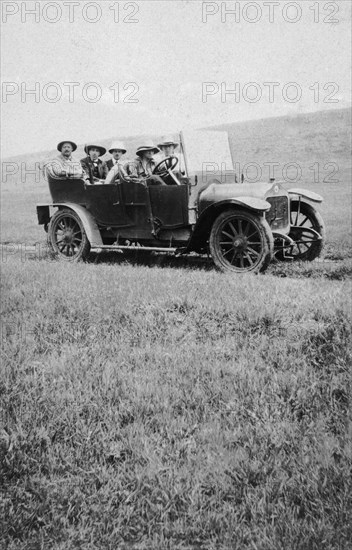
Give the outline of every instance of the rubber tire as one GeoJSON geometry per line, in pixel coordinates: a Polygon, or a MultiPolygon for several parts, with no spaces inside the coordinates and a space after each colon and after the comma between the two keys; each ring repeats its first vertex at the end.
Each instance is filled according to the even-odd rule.
{"type": "Polygon", "coordinates": [[[245,210],[237,209],[229,209],[221,213],[215,220],[212,227],[209,240],[209,245],[210,253],[215,264],[218,269],[224,272],[230,272],[243,273],[252,272],[256,273],[265,271],[273,258],[274,244],[273,236],[269,225],[264,217],[259,217],[252,214],[245,210]],[[260,255],[257,261],[249,267],[241,268],[233,265],[223,256],[220,241],[220,237],[222,229],[229,221],[238,219],[249,222],[255,227],[260,237],[261,246],[260,255]]]}
{"type": "MultiPolygon", "coordinates": [[[[297,255],[292,254],[292,249],[288,248],[288,255],[292,255],[294,261],[312,261],[316,258],[319,257],[322,252],[325,245],[326,237],[326,231],[324,222],[322,217],[320,214],[311,204],[300,201],[300,212],[305,216],[307,216],[311,224],[311,227],[321,235],[322,239],[319,241],[314,242],[306,252],[297,255]]],[[[292,200],[290,205],[291,211],[291,226],[296,216],[292,213],[297,212],[299,201],[295,200],[292,200]]],[[[291,230],[288,236],[295,240],[295,233],[291,230]]]]}
{"type": "Polygon", "coordinates": [[[80,218],[73,210],[65,208],[57,211],[53,216],[50,221],[48,229],[48,245],[54,257],[64,261],[76,262],[82,260],[84,260],[88,257],[91,247],[82,222],[80,218]],[[71,218],[78,224],[81,234],[81,243],[78,252],[73,256],[68,256],[60,251],[55,238],[55,233],[57,225],[63,218],[71,218]]]}

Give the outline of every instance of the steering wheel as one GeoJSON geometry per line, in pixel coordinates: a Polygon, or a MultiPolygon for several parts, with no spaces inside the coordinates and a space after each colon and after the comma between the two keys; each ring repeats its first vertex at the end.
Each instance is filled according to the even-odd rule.
{"type": "Polygon", "coordinates": [[[163,176],[167,175],[169,171],[174,169],[177,165],[179,161],[179,159],[175,156],[168,156],[156,165],[152,172],[152,174],[157,174],[155,175],[163,176]],[[159,168],[164,164],[165,164],[165,168],[159,168]]]}

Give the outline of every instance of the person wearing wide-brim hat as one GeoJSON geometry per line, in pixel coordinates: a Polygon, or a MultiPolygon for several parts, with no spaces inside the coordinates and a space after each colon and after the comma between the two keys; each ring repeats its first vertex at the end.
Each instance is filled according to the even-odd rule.
{"type": "Polygon", "coordinates": [[[162,142],[158,144],[158,146],[162,151],[166,157],[170,156],[174,156],[175,152],[175,150],[178,146],[179,144],[178,143],[174,141],[172,137],[164,137],[163,139],[162,137],[162,142]]]}
{"type": "Polygon", "coordinates": [[[124,154],[127,152],[124,142],[120,141],[113,141],[109,150],[109,153],[112,154],[116,151],[121,151],[123,155],[124,154]]]}
{"type": "Polygon", "coordinates": [[[150,158],[154,155],[161,151],[160,150],[157,146],[155,146],[150,140],[143,145],[138,147],[136,153],[136,155],[140,157],[141,158],[145,157],[148,152],[148,157],[150,158]]]}
{"type": "Polygon", "coordinates": [[[109,184],[116,183],[127,176],[127,175],[124,169],[126,162],[122,160],[122,156],[126,153],[127,149],[125,147],[124,143],[120,141],[114,141],[111,145],[109,152],[113,158],[107,161],[107,166],[109,170],[108,174],[105,181],[105,184],[109,184]]]}
{"type": "Polygon", "coordinates": [[[182,170],[181,172],[179,167],[177,171],[175,169],[180,160],[178,156],[175,154],[175,150],[180,144],[174,141],[172,137],[168,136],[161,139],[163,140],[158,145],[164,155],[165,159],[166,167],[170,169],[170,174],[172,177],[176,176],[177,180],[175,180],[179,185],[179,179],[184,173],[182,170]]]}
{"type": "Polygon", "coordinates": [[[86,144],[84,148],[84,150],[87,155],[91,155],[91,153],[95,152],[95,154],[91,156],[93,156],[93,158],[97,158],[102,156],[105,155],[106,151],[106,148],[100,145],[88,144],[86,144]]]}
{"type": "Polygon", "coordinates": [[[160,152],[159,148],[155,146],[153,142],[149,141],[138,147],[136,152],[137,158],[125,166],[126,171],[128,176],[131,181],[136,180],[144,180],[148,179],[148,184],[158,184],[160,185],[164,183],[159,176],[153,175],[153,171],[157,163],[153,158],[156,153],[160,152]]]}
{"type": "MultiPolygon", "coordinates": [[[[58,151],[62,152],[62,150],[63,146],[67,144],[71,145],[71,153],[75,151],[77,149],[77,145],[73,141],[67,140],[66,140],[58,143],[57,148],[58,151]]],[[[67,148],[68,147],[65,147],[65,151],[67,148]]]]}
{"type": "Polygon", "coordinates": [[[72,152],[77,149],[76,143],[70,140],[65,140],[58,143],[57,149],[61,153],[53,159],[49,160],[44,163],[44,171],[45,175],[55,179],[85,179],[86,176],[80,162],[72,157],[72,152]]]}
{"type": "Polygon", "coordinates": [[[114,158],[107,160],[107,164],[109,171],[115,165],[122,162],[121,159],[123,155],[127,152],[125,145],[122,141],[113,141],[109,150],[109,152],[112,156],[114,158]]]}
{"type": "Polygon", "coordinates": [[[108,173],[108,168],[106,162],[98,158],[106,154],[106,148],[99,145],[91,144],[86,144],[84,150],[87,155],[88,156],[80,160],[83,168],[88,175],[91,184],[98,183],[102,183],[105,179],[108,173]]]}

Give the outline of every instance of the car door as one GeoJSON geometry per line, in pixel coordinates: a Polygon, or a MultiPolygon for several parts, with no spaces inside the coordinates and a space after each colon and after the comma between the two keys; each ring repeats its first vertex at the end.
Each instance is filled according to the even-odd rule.
{"type": "Polygon", "coordinates": [[[182,227],[188,225],[188,184],[182,184],[175,186],[152,186],[148,187],[152,214],[155,225],[159,228],[170,229],[182,227]]]}
{"type": "Polygon", "coordinates": [[[148,188],[141,182],[121,180],[118,186],[120,191],[121,203],[123,204],[126,218],[134,229],[134,231],[131,237],[138,238],[149,237],[153,231],[152,218],[148,188]]]}
{"type": "Polygon", "coordinates": [[[93,216],[98,225],[105,226],[124,227],[132,225],[132,222],[126,211],[121,195],[120,185],[116,184],[106,185],[95,184],[86,186],[85,202],[87,208],[93,216]]]}

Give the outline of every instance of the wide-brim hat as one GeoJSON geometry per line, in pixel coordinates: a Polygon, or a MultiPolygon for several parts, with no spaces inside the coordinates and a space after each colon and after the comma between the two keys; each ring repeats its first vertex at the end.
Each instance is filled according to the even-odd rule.
{"type": "Polygon", "coordinates": [[[109,153],[112,154],[114,150],[119,150],[123,152],[125,154],[127,150],[125,147],[125,144],[121,141],[113,141],[109,150],[109,153]]]}
{"type": "Polygon", "coordinates": [[[99,150],[99,156],[103,156],[106,152],[106,148],[103,147],[99,145],[91,144],[86,144],[84,150],[87,155],[89,154],[89,150],[92,148],[95,148],[99,150]]]}
{"type": "Polygon", "coordinates": [[[155,146],[153,142],[149,141],[150,142],[147,142],[143,145],[137,148],[137,149],[136,153],[139,157],[141,153],[148,151],[153,151],[153,155],[161,151],[160,150],[157,146],[155,146]]]}
{"type": "Polygon", "coordinates": [[[169,146],[174,146],[175,148],[178,147],[179,144],[173,140],[173,138],[169,136],[162,138],[162,142],[158,144],[158,146],[159,148],[169,146]]]}
{"type": "Polygon", "coordinates": [[[57,148],[57,150],[61,152],[62,148],[65,143],[70,143],[72,147],[72,149],[74,152],[77,148],[77,146],[73,141],[69,140],[65,140],[58,143],[57,148]]]}

